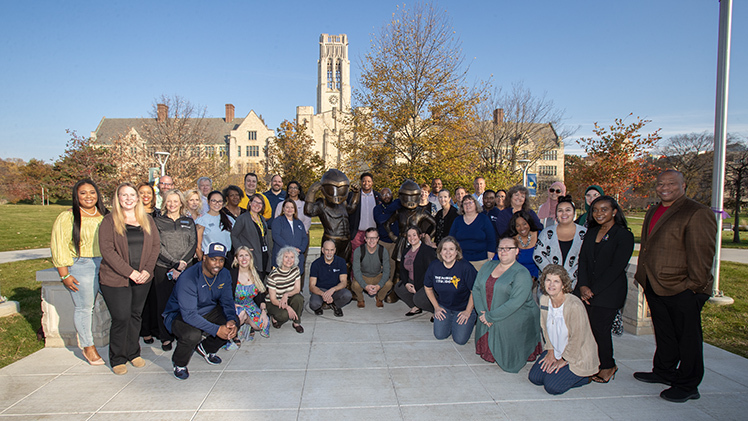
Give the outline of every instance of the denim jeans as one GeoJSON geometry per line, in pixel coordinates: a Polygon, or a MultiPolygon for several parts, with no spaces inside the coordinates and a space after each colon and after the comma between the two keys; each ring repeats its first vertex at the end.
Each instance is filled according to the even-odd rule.
{"type": "Polygon", "coordinates": [[[589,383],[589,378],[575,375],[570,369],[568,364],[553,374],[544,372],[541,368],[541,361],[549,351],[544,351],[538,358],[530,370],[528,377],[532,383],[539,386],[542,385],[549,394],[555,395],[562,394],[572,388],[583,386],[589,383]]]}
{"type": "Polygon", "coordinates": [[[434,320],[434,336],[440,340],[448,338],[451,335],[454,342],[460,345],[464,345],[469,339],[472,333],[477,317],[477,313],[473,310],[470,316],[465,324],[458,324],[458,316],[460,312],[443,308],[446,313],[444,320],[439,320],[435,315],[434,320]]]}
{"type": "Polygon", "coordinates": [[[69,273],[78,281],[78,291],[70,291],[74,306],[74,313],[73,317],[74,325],[76,329],[80,346],[85,348],[94,345],[92,330],[93,309],[96,297],[99,292],[99,284],[98,275],[102,257],[96,257],[90,258],[82,257],[77,259],[69,269],[69,273]]]}

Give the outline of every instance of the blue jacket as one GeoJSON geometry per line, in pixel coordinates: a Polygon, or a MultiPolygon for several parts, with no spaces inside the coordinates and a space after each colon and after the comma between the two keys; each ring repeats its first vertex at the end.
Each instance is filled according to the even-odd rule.
{"type": "MultiPolygon", "coordinates": [[[[385,205],[383,202],[378,204],[374,209],[374,219],[377,225],[380,241],[388,243],[392,243],[392,241],[389,237],[388,233],[385,228],[386,221],[396,212],[402,207],[399,199],[394,199],[389,205],[385,205]]],[[[395,235],[399,237],[399,224],[397,220],[390,225],[390,228],[395,235]]]]}
{"type": "Polygon", "coordinates": [[[304,225],[302,221],[298,219],[293,219],[293,233],[289,222],[284,215],[278,215],[272,222],[272,234],[273,244],[272,265],[276,267],[276,262],[277,256],[281,248],[288,246],[292,246],[301,250],[299,254],[299,265],[300,273],[304,273],[304,255],[309,243],[309,238],[304,225]]]}
{"type": "Polygon", "coordinates": [[[210,322],[203,317],[219,305],[223,308],[226,320],[233,320],[238,323],[236,315],[232,290],[232,281],[229,271],[224,267],[215,278],[205,278],[202,269],[202,261],[185,270],[179,277],[163,313],[165,327],[172,333],[172,324],[177,315],[180,314],[184,322],[213,336],[217,335],[219,325],[210,322]],[[214,280],[210,287],[206,281],[214,280]]]}

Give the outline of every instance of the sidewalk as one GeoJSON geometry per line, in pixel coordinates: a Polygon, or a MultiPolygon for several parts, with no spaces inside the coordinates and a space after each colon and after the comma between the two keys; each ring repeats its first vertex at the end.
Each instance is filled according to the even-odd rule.
{"type": "Polygon", "coordinates": [[[496,364],[486,363],[475,355],[473,339],[464,346],[455,345],[451,340],[439,341],[433,337],[429,314],[405,318],[406,305],[400,302],[377,309],[369,299],[365,309],[357,309],[354,303],[344,308],[345,316],[337,319],[328,311],[319,318],[306,309],[301,319],[306,333],[298,335],[289,325],[272,331],[269,339],[258,337],[235,351],[218,351],[224,363],[213,367],[195,355],[189,365],[190,379],[178,382],[172,375],[171,352],[163,352],[158,344],[141,346],[147,366],[139,370],[128,365],[128,374],[116,377],[108,366],[91,367],[83,361],[79,349],[47,348],[0,370],[0,418],[25,419],[53,418],[70,420],[103,419],[213,420],[242,419],[305,420],[325,419],[420,420],[445,419],[496,420],[551,419],[555,420],[603,419],[742,420],[748,412],[748,360],[705,344],[706,375],[700,387],[701,399],[677,405],[663,400],[657,396],[664,386],[638,382],[632,377],[633,371],[649,371],[654,350],[653,337],[628,335],[614,339],[617,363],[621,370],[610,384],[591,384],[554,397],[528,382],[529,363],[517,374],[504,373],[496,364]]]}

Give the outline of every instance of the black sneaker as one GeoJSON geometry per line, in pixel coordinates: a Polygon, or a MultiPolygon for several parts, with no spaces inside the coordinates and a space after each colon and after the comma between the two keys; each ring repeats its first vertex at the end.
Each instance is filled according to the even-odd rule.
{"type": "Polygon", "coordinates": [[[343,312],[341,308],[340,308],[336,305],[334,303],[330,303],[330,306],[333,310],[334,315],[337,317],[341,317],[343,316],[343,312]]]}
{"type": "Polygon", "coordinates": [[[219,357],[214,353],[207,353],[204,349],[202,343],[196,347],[196,349],[197,353],[203,357],[208,364],[215,365],[220,364],[222,361],[220,357],[219,357]]]}
{"type": "Polygon", "coordinates": [[[187,367],[184,367],[174,366],[174,371],[173,373],[175,378],[179,380],[184,380],[188,379],[189,375],[189,373],[187,367]]]}
{"type": "Polygon", "coordinates": [[[664,390],[660,393],[660,397],[671,402],[683,403],[691,399],[699,399],[700,397],[698,390],[688,391],[674,387],[669,388],[664,390]]]}
{"type": "Polygon", "coordinates": [[[323,310],[321,306],[320,308],[319,308],[315,310],[314,309],[314,314],[319,316],[323,315],[323,310]]]}

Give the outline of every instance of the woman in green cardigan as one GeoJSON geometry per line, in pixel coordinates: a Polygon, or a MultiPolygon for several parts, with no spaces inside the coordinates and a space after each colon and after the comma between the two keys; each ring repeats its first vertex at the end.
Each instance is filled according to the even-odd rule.
{"type": "Polygon", "coordinates": [[[478,315],[475,331],[476,353],[489,362],[496,362],[504,371],[516,373],[526,364],[540,340],[539,310],[532,297],[532,279],[528,270],[516,260],[519,250],[518,240],[508,237],[500,240],[498,248],[499,260],[488,261],[478,273],[473,289],[475,309],[478,315]]]}

